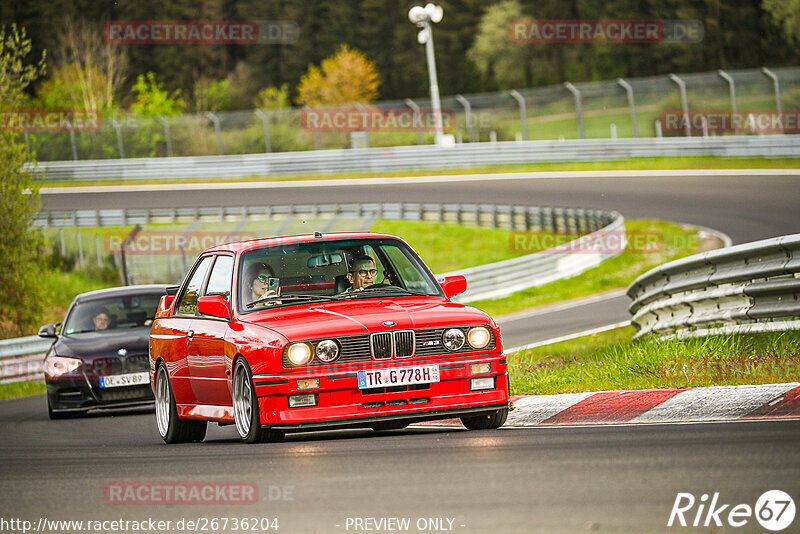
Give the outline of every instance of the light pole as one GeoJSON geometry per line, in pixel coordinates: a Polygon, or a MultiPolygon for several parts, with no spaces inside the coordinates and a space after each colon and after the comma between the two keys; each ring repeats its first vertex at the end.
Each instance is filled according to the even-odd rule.
{"type": "Polygon", "coordinates": [[[431,102],[434,118],[436,143],[438,144],[442,141],[443,131],[441,108],[434,51],[433,37],[431,23],[437,23],[441,21],[443,16],[443,7],[429,3],[425,7],[419,6],[412,7],[409,12],[409,20],[421,28],[417,39],[420,44],[425,44],[430,84],[431,102]]]}

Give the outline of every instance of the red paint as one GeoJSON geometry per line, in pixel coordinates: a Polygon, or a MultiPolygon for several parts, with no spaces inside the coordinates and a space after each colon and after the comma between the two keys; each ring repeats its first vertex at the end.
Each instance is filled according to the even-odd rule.
{"type": "Polygon", "coordinates": [[[657,389],[653,390],[615,391],[597,393],[542,422],[541,425],[565,425],[625,423],[648,411],[685,390],[679,389],[657,389]]]}
{"type": "Polygon", "coordinates": [[[748,414],[742,417],[742,419],[754,419],[795,418],[800,417],[800,387],[797,387],[771,400],[767,403],[748,414]]]}

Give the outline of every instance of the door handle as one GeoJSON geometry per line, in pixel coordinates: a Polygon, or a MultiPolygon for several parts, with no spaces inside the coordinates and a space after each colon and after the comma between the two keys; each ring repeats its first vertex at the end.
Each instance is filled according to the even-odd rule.
{"type": "Polygon", "coordinates": [[[193,330],[189,330],[187,333],[187,337],[190,339],[193,338],[194,334],[193,330]]]}

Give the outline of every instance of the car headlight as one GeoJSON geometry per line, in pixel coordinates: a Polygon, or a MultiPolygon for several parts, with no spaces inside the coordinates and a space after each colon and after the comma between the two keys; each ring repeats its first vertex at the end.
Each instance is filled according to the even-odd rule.
{"type": "Polygon", "coordinates": [[[74,372],[82,365],[82,361],[79,359],[56,356],[52,356],[46,359],[45,373],[51,377],[55,377],[74,372]]]}
{"type": "Polygon", "coordinates": [[[298,366],[304,365],[308,363],[312,356],[312,348],[308,343],[302,342],[294,343],[290,345],[287,351],[287,356],[289,360],[293,365],[298,366]]]}
{"type": "Polygon", "coordinates": [[[491,340],[491,336],[488,328],[482,326],[470,328],[467,335],[468,341],[471,346],[476,349],[481,349],[487,346],[491,340]]]}
{"type": "Polygon", "coordinates": [[[327,363],[335,361],[339,355],[339,346],[334,340],[323,340],[318,343],[316,347],[316,356],[321,361],[327,363]]]}
{"type": "Polygon", "coordinates": [[[447,349],[452,351],[459,350],[465,344],[465,336],[463,330],[456,328],[452,328],[445,331],[442,337],[442,343],[447,349]]]}

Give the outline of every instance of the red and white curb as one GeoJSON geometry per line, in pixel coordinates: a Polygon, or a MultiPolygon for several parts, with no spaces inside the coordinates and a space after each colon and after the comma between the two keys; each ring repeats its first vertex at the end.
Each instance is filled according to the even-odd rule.
{"type": "Polygon", "coordinates": [[[599,424],[644,423],[663,423],[760,419],[800,418],[800,382],[778,384],[706,387],[681,389],[660,389],[517,396],[512,397],[514,408],[509,414],[505,426],[517,427],[599,424]]]}

